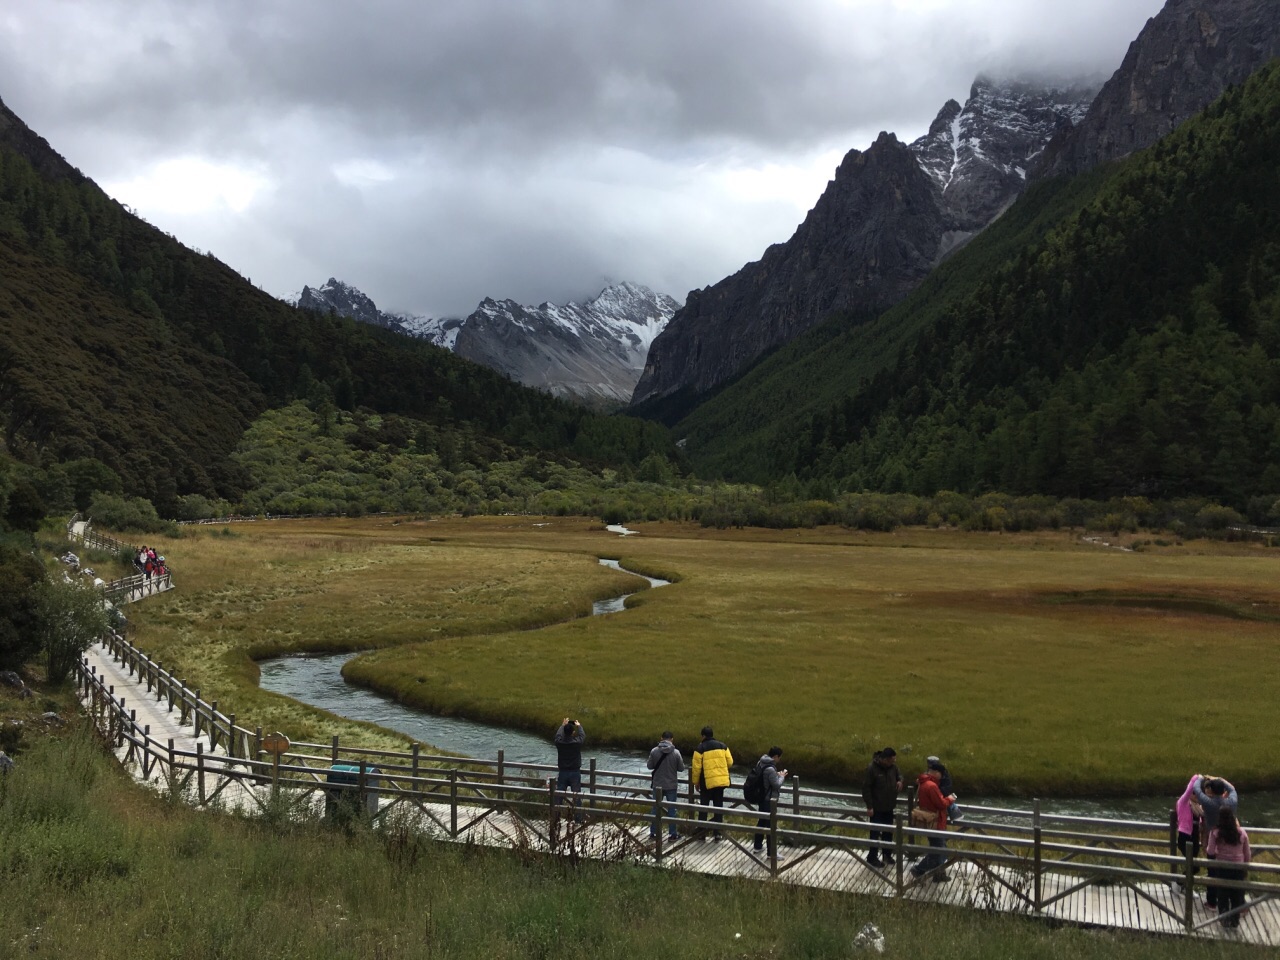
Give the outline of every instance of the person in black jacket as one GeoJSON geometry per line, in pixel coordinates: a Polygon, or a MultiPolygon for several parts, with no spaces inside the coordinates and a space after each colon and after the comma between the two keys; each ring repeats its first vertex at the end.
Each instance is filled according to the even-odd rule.
{"type": "MultiPolygon", "coordinates": [[[[902,776],[896,764],[896,750],[892,747],[885,747],[873,755],[873,760],[866,770],[863,785],[863,797],[869,821],[874,824],[892,825],[898,796],[903,786],[902,776]]],[[[888,864],[895,863],[892,851],[893,831],[872,831],[868,834],[871,841],[880,845],[871,848],[866,861],[875,868],[881,865],[881,849],[883,848],[883,863],[888,864]]]]}
{"type": "MultiPolygon", "coordinates": [[[[568,800],[566,790],[572,790],[576,795],[581,793],[581,756],[582,746],[585,740],[585,732],[580,722],[566,717],[556,731],[554,740],[557,750],[557,793],[561,803],[568,800]]],[[[576,804],[576,797],[569,803],[576,804]]]]}

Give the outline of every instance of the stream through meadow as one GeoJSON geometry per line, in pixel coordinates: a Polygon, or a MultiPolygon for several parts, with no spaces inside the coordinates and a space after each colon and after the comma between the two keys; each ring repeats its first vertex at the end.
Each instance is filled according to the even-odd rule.
{"type": "MultiPolygon", "coordinates": [[[[353,720],[373,723],[452,754],[491,759],[502,749],[507,763],[555,763],[551,727],[544,735],[455,717],[438,716],[403,705],[386,696],[346,683],[340,670],[356,653],[321,655],[295,655],[260,661],[260,688],[353,720]]],[[[1129,798],[1042,798],[1042,811],[1072,815],[1166,822],[1176,796],[1129,798]]],[[[646,752],[591,745],[589,728],[587,745],[583,750],[584,760],[596,759],[598,769],[616,772],[645,772],[646,752]]],[[[1280,791],[1246,792],[1241,801],[1242,821],[1255,826],[1280,826],[1280,791]]],[[[1029,800],[1020,798],[970,796],[963,793],[963,770],[953,770],[962,805],[1029,808],[1029,800]]],[[[627,594],[594,603],[591,615],[607,615],[624,611],[627,594]]],[[[854,784],[821,784],[805,781],[810,788],[860,792],[854,784]]],[[[621,569],[617,561],[600,559],[600,563],[646,579],[653,589],[669,583],[621,569]]],[[[735,783],[745,777],[746,768],[735,766],[735,783]]],[[[694,743],[680,744],[687,762],[694,743]]]]}

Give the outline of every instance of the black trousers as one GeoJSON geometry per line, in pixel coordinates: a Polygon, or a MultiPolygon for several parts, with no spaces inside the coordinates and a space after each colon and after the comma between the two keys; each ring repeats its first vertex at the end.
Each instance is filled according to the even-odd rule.
{"type": "MultiPolygon", "coordinates": [[[[894,839],[894,833],[892,829],[888,831],[871,831],[869,835],[870,839],[873,843],[879,841],[879,846],[872,848],[870,853],[872,858],[878,858],[882,853],[886,857],[892,856],[892,847],[894,839]]],[[[870,818],[870,823],[893,826],[894,814],[891,810],[887,812],[874,812],[870,818]]]]}
{"type": "Polygon", "coordinates": [[[770,799],[768,798],[757,806],[762,815],[757,824],[758,829],[755,835],[754,850],[758,852],[762,851],[766,838],[768,838],[768,855],[773,856],[775,850],[772,831],[773,819],[770,799]]]}
{"type": "MultiPolygon", "coordinates": [[[[1219,917],[1245,904],[1245,891],[1238,889],[1221,887],[1211,884],[1210,890],[1216,894],[1216,906],[1219,917]]],[[[1233,863],[1229,865],[1225,864],[1209,868],[1210,879],[1246,880],[1247,872],[1243,865],[1233,863]]],[[[1223,926],[1239,926],[1239,913],[1222,920],[1223,926]]]]}
{"type": "MultiPolygon", "coordinates": [[[[714,824],[723,824],[723,812],[725,787],[719,787],[713,788],[703,787],[700,793],[700,802],[705,809],[713,804],[717,809],[713,819],[714,824]]],[[[705,822],[710,815],[710,810],[704,809],[697,814],[699,822],[705,822]]],[[[715,837],[720,837],[720,832],[717,828],[714,833],[715,837]]]]}

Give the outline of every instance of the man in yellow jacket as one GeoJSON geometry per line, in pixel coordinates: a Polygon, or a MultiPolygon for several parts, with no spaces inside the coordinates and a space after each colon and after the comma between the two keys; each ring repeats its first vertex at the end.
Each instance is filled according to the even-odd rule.
{"type": "MultiPolygon", "coordinates": [[[[713,729],[709,724],[701,730],[702,739],[693,752],[691,779],[704,807],[714,805],[717,809],[712,822],[718,825],[723,823],[724,790],[730,785],[729,771],[734,759],[726,745],[714,738],[713,729]]],[[[705,822],[709,814],[708,809],[699,812],[699,822],[705,822]]],[[[718,827],[714,832],[714,841],[720,841],[722,837],[718,827]]],[[[705,842],[709,839],[704,833],[701,839],[705,842]]]]}

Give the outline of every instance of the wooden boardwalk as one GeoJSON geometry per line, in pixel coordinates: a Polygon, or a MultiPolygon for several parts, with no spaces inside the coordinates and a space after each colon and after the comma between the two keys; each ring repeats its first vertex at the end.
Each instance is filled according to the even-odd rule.
{"type": "MultiPolygon", "coordinates": [[[[321,745],[298,745],[275,774],[279,793],[318,815],[339,795],[327,782],[330,761],[350,762],[359,753],[364,796],[372,796],[378,822],[405,824],[437,840],[632,863],[683,871],[1030,916],[1074,924],[1280,947],[1280,867],[1263,865],[1261,879],[1277,886],[1249,893],[1250,905],[1237,930],[1224,930],[1203,902],[1203,870],[1189,906],[1185,891],[1171,878],[1181,865],[1174,858],[1145,850],[1122,850],[1095,832],[1074,833],[1058,824],[1037,842],[1046,859],[1037,875],[1028,839],[977,808],[968,811],[964,829],[948,831],[950,882],[914,881],[908,870],[868,866],[866,828],[846,811],[835,817],[808,807],[794,817],[780,811],[780,856],[776,863],[749,851],[757,813],[729,809],[721,843],[684,835],[657,848],[648,838],[651,804],[641,789],[603,786],[583,800],[585,824],[552,813],[558,801],[545,782],[546,769],[512,768],[497,774],[438,767],[447,759],[410,756],[339,750],[335,741],[330,755],[321,745]]],[[[210,706],[183,705],[156,673],[125,665],[103,645],[86,654],[85,672],[109,698],[86,699],[101,728],[115,714],[116,754],[139,780],[158,790],[181,789],[194,804],[256,813],[272,801],[272,767],[258,745],[210,706]],[[201,733],[181,715],[202,719],[201,733]]],[[[695,806],[679,803],[681,833],[691,832],[695,806]]],[[[1276,852],[1275,839],[1253,830],[1255,850],[1276,852]]],[[[901,851],[923,853],[898,827],[901,851]]],[[[1117,841],[1140,825],[1114,822],[1117,841]]],[[[600,773],[615,784],[629,775],[600,773]]],[[[1146,824],[1158,836],[1164,825],[1146,824]]]]}

